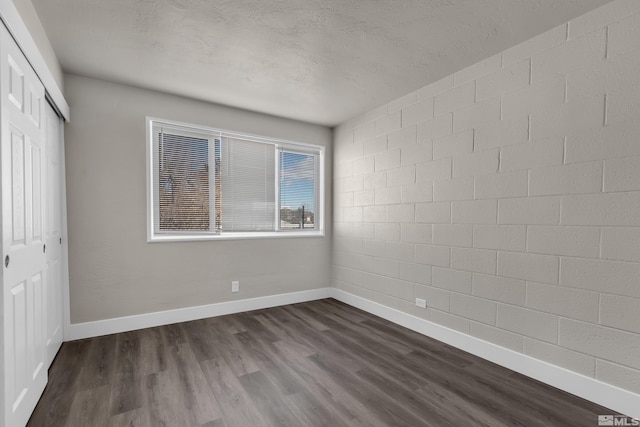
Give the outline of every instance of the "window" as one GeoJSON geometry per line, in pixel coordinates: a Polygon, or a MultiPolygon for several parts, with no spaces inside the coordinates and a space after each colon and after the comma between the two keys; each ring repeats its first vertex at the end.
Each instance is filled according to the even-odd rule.
{"type": "Polygon", "coordinates": [[[262,137],[147,118],[148,142],[148,241],[162,241],[323,235],[322,209],[323,191],[322,183],[324,147],[271,139],[262,137]]]}
{"type": "Polygon", "coordinates": [[[315,228],[316,184],[315,178],[318,174],[317,156],[311,153],[281,150],[279,154],[279,185],[280,195],[279,199],[280,225],[280,230],[303,230],[315,228]]]}

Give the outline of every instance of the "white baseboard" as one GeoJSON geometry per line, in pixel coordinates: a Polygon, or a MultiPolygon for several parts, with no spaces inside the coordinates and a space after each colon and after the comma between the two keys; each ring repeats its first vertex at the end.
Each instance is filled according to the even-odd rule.
{"type": "Polygon", "coordinates": [[[640,418],[640,395],[630,392],[600,381],[548,363],[500,346],[445,327],[338,289],[332,288],[331,293],[332,297],[340,301],[450,345],[547,384],[631,417],[640,418]]]}
{"type": "Polygon", "coordinates": [[[64,333],[64,340],[68,341],[87,338],[169,324],[248,311],[321,299],[328,298],[332,295],[330,287],[311,290],[282,294],[232,301],[151,313],[108,319],[104,320],[66,325],[64,333]]]}

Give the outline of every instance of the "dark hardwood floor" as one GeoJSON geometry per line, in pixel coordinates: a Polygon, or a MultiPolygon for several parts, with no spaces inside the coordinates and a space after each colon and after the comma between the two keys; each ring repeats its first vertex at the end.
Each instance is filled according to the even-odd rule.
{"type": "Polygon", "coordinates": [[[50,370],[49,383],[29,422],[28,426],[180,426],[232,427],[288,426],[596,426],[598,414],[610,414],[614,412],[521,375],[336,301],[324,300],[207,319],[65,343],[50,370]]]}

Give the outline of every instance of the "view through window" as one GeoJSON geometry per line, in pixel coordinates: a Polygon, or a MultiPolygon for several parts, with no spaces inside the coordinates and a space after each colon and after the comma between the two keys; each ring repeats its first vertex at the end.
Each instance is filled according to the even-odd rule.
{"type": "Polygon", "coordinates": [[[316,157],[311,154],[306,154],[287,151],[280,151],[280,226],[281,230],[315,229],[316,183],[316,157]]]}

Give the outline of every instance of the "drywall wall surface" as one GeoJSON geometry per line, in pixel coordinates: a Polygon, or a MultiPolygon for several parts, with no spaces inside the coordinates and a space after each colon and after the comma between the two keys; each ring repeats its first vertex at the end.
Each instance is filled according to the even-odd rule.
{"type": "Polygon", "coordinates": [[[625,0],[614,2],[421,89],[343,123],[334,130],[334,197],[333,286],[354,294],[640,394],[640,164],[640,2],[625,0]],[[427,309],[416,307],[415,298],[426,299],[427,309]]]}
{"type": "Polygon", "coordinates": [[[329,128],[239,110],[74,75],[66,75],[66,93],[74,119],[65,128],[69,244],[71,323],[77,323],[269,295],[327,287],[330,283],[331,187],[331,132],[329,128]],[[146,178],[145,155],[146,146],[145,115],[160,118],[326,146],[327,237],[293,238],[166,243],[147,243],[146,226],[146,178]],[[240,280],[240,293],[231,293],[231,280],[240,280]]]}
{"type": "Polygon", "coordinates": [[[29,31],[57,84],[62,92],[64,89],[64,80],[62,70],[55,53],[47,36],[31,0],[12,0],[21,17],[29,31]]]}

